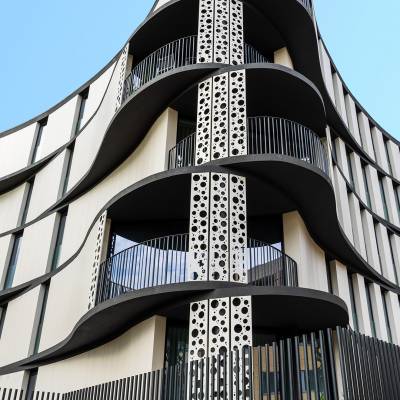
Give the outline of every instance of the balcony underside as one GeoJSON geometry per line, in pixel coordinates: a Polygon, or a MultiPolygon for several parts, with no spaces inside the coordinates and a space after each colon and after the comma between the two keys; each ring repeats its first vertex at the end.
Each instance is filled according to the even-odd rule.
{"type": "Polygon", "coordinates": [[[189,306],[191,302],[208,299],[235,296],[253,296],[253,326],[271,330],[278,329],[279,333],[292,334],[303,333],[319,329],[338,326],[346,326],[348,322],[348,313],[345,303],[339,298],[327,293],[308,289],[296,288],[280,288],[245,286],[221,282],[187,282],[187,283],[159,286],[131,292],[103,303],[91,310],[79,321],[70,335],[63,341],[51,348],[36,355],[4,367],[0,368],[0,375],[7,374],[51,363],[77,355],[106,343],[117,337],[134,325],[155,314],[174,318],[187,319],[189,315],[189,306]]]}

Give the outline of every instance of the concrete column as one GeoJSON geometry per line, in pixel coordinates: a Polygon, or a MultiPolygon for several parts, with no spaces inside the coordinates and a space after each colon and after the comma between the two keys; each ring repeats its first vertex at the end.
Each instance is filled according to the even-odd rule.
{"type": "Polygon", "coordinates": [[[352,164],[353,168],[353,173],[355,189],[357,193],[365,204],[367,204],[367,196],[365,187],[364,182],[361,160],[359,156],[354,152],[351,155],[352,164]]]}
{"type": "Polygon", "coordinates": [[[361,139],[362,137],[363,147],[364,149],[370,157],[374,160],[375,160],[374,148],[373,147],[372,138],[370,129],[370,125],[368,117],[362,112],[358,113],[358,119],[360,131],[361,139]]]}
{"type": "Polygon", "coordinates": [[[393,142],[393,141],[389,140],[386,144],[391,165],[393,175],[396,179],[400,180],[400,149],[398,145],[393,142]]]}
{"type": "Polygon", "coordinates": [[[360,209],[360,205],[358,200],[354,193],[350,193],[348,197],[349,199],[349,204],[353,237],[355,247],[364,258],[365,260],[367,257],[366,248],[362,222],[360,209]]]}
{"type": "Polygon", "coordinates": [[[346,304],[348,309],[350,325],[353,329],[355,325],[353,319],[352,312],[351,299],[351,295],[349,286],[347,269],[345,265],[334,259],[330,264],[332,280],[332,286],[334,294],[341,298],[346,304]]]}
{"type": "Polygon", "coordinates": [[[397,234],[394,234],[390,235],[389,239],[391,242],[391,247],[393,254],[394,261],[398,279],[400,280],[400,238],[397,234]]]}
{"type": "Polygon", "coordinates": [[[331,63],[329,57],[322,41],[323,40],[319,40],[319,46],[320,60],[323,73],[323,75],[326,87],[329,94],[334,105],[336,104],[335,102],[335,98],[333,82],[332,71],[331,63]]]}
{"type": "Polygon", "coordinates": [[[377,335],[379,339],[387,341],[388,339],[388,334],[386,326],[385,316],[383,303],[382,298],[381,289],[379,285],[372,283],[370,286],[370,291],[372,307],[376,326],[377,335]]]}
{"type": "Polygon", "coordinates": [[[165,147],[167,150],[165,153],[165,161],[164,166],[166,171],[168,169],[169,155],[169,150],[176,145],[177,137],[178,115],[177,111],[173,110],[171,107],[166,110],[165,120],[166,128],[165,143],[165,147]]]}
{"type": "Polygon", "coordinates": [[[291,257],[297,262],[298,270],[299,286],[328,292],[329,291],[326,273],[325,254],[323,250],[315,243],[309,234],[307,229],[298,211],[294,211],[283,215],[283,229],[285,253],[291,257]]]}
{"type": "Polygon", "coordinates": [[[349,129],[350,131],[357,143],[361,145],[361,138],[359,129],[356,109],[354,100],[353,99],[349,93],[345,97],[346,110],[349,129]]]}
{"type": "Polygon", "coordinates": [[[274,62],[275,64],[279,64],[291,69],[294,69],[293,63],[290,55],[288,51],[287,47],[282,47],[284,48],[279,49],[274,52],[274,62]]]}
{"type": "Polygon", "coordinates": [[[353,274],[353,283],[354,293],[358,319],[359,327],[360,332],[368,336],[372,336],[372,331],[370,318],[369,313],[367,296],[364,279],[363,275],[357,274],[353,274]]]}
{"type": "Polygon", "coordinates": [[[384,217],[384,213],[381,195],[378,176],[377,171],[374,167],[370,165],[366,165],[365,169],[369,190],[371,202],[371,206],[374,212],[383,217],[384,217]]]}
{"type": "Polygon", "coordinates": [[[361,215],[363,226],[364,232],[369,233],[364,235],[366,247],[368,264],[369,263],[378,273],[382,273],[381,272],[379,257],[377,248],[374,224],[371,214],[366,210],[362,210],[361,215]]]}
{"type": "Polygon", "coordinates": [[[395,196],[396,195],[394,191],[393,182],[391,178],[385,176],[382,179],[383,186],[385,195],[389,217],[390,222],[398,226],[400,226],[399,212],[398,209],[396,201],[395,196]]]}
{"type": "Polygon", "coordinates": [[[376,155],[376,160],[379,166],[380,166],[386,171],[389,173],[388,161],[387,160],[384,140],[383,139],[382,133],[378,128],[374,126],[371,130],[371,133],[375,151],[376,155]]]}
{"type": "Polygon", "coordinates": [[[343,85],[338,73],[335,72],[333,75],[333,84],[335,97],[336,107],[346,126],[348,125],[346,110],[345,100],[343,90],[343,85]]]}
{"type": "Polygon", "coordinates": [[[349,182],[351,181],[350,176],[349,168],[347,159],[346,146],[343,140],[339,138],[338,137],[335,141],[336,145],[336,152],[338,160],[337,160],[340,167],[340,168],[346,177],[346,178],[349,182]]]}
{"type": "Polygon", "coordinates": [[[389,244],[389,239],[387,229],[380,223],[375,224],[375,230],[377,241],[379,248],[379,254],[381,262],[382,272],[384,276],[392,282],[396,283],[393,264],[389,244]]]}
{"type": "Polygon", "coordinates": [[[332,146],[334,146],[334,142],[333,144],[329,126],[327,126],[326,129],[327,150],[328,156],[329,172],[329,176],[332,177],[333,177],[333,170],[332,151],[332,146]]]}
{"type": "Polygon", "coordinates": [[[400,345],[400,308],[398,295],[392,292],[387,292],[385,296],[386,296],[386,301],[390,326],[391,330],[392,338],[394,344],[400,345]]]}

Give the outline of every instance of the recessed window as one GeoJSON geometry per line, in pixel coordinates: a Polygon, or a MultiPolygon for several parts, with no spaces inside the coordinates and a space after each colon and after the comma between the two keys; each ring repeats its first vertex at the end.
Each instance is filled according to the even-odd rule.
{"type": "Polygon", "coordinates": [[[42,300],[40,306],[40,311],[38,325],[37,329],[36,334],[34,349],[34,354],[37,354],[39,347],[41,338],[44,319],[47,303],[50,285],[48,282],[47,284],[43,285],[43,295],[42,300]]]}
{"type": "Polygon", "coordinates": [[[366,280],[365,282],[365,287],[367,300],[368,310],[370,322],[372,336],[376,338],[377,336],[376,325],[373,310],[371,296],[370,289],[370,285],[366,280]]]}
{"type": "Polygon", "coordinates": [[[396,203],[398,214],[400,220],[400,186],[397,185],[393,182],[394,195],[396,203]]]}
{"type": "Polygon", "coordinates": [[[390,234],[388,230],[389,246],[389,248],[392,262],[393,266],[394,275],[395,275],[396,284],[399,285],[399,278],[394,254],[393,245],[392,241],[394,234],[390,234]]]}
{"type": "Polygon", "coordinates": [[[331,274],[330,261],[327,255],[325,255],[326,272],[327,276],[327,280],[329,293],[333,294],[332,276],[331,274]]]}
{"type": "Polygon", "coordinates": [[[89,89],[86,90],[80,94],[79,105],[79,109],[77,121],[76,125],[75,134],[76,135],[82,127],[82,123],[84,115],[86,105],[89,93],[89,89]]]}
{"type": "Polygon", "coordinates": [[[7,308],[8,305],[7,304],[1,307],[0,308],[0,338],[1,338],[4,326],[6,316],[7,308]]]}
{"type": "Polygon", "coordinates": [[[379,183],[380,191],[382,202],[384,213],[386,220],[389,220],[389,217],[387,203],[384,189],[383,180],[384,178],[381,176],[379,176],[379,183]]]}
{"type": "Polygon", "coordinates": [[[53,253],[52,261],[51,266],[51,270],[56,270],[59,266],[60,256],[62,248],[65,226],[67,215],[67,210],[64,211],[59,214],[59,220],[57,232],[56,241],[53,253]]]}
{"type": "Polygon", "coordinates": [[[354,326],[354,330],[359,331],[359,326],[357,312],[355,298],[354,287],[353,282],[353,278],[352,274],[348,273],[348,280],[350,295],[351,304],[353,321],[354,326]]]}
{"type": "Polygon", "coordinates": [[[31,162],[34,163],[40,159],[42,155],[42,138],[44,130],[47,124],[47,118],[39,123],[38,129],[35,138],[34,143],[33,154],[32,152],[31,162]]]}
{"type": "Polygon", "coordinates": [[[25,224],[28,212],[32,194],[34,182],[34,178],[31,179],[31,180],[27,182],[27,191],[25,199],[23,206],[23,210],[21,218],[21,225],[25,224]]]}
{"type": "Polygon", "coordinates": [[[362,164],[362,172],[364,185],[366,196],[367,204],[370,209],[371,207],[371,201],[369,189],[368,183],[366,170],[367,166],[365,163],[363,166],[362,164]]]}
{"type": "Polygon", "coordinates": [[[379,226],[379,222],[378,222],[374,220],[374,232],[371,232],[371,234],[373,233],[375,237],[375,241],[377,249],[378,255],[379,265],[381,272],[383,274],[382,265],[384,261],[383,259],[382,261],[381,255],[381,251],[378,240],[378,236],[377,234],[379,226]]]}
{"type": "Polygon", "coordinates": [[[384,146],[387,160],[388,168],[389,171],[392,176],[392,170],[391,163],[390,159],[388,146],[390,145],[389,140],[385,140],[385,137],[384,140],[384,146]]]}
{"type": "Polygon", "coordinates": [[[26,399],[33,399],[34,394],[36,386],[37,377],[38,371],[38,369],[33,369],[28,372],[29,374],[27,388],[26,395],[26,399]]]}
{"type": "Polygon", "coordinates": [[[349,175],[350,182],[353,188],[354,188],[354,177],[352,168],[351,157],[351,153],[346,147],[346,155],[348,167],[349,175]]]}
{"type": "Polygon", "coordinates": [[[390,324],[388,309],[387,304],[387,295],[386,297],[387,292],[385,290],[381,289],[382,303],[383,303],[385,322],[387,330],[388,338],[388,339],[390,343],[393,343],[392,334],[390,324]]]}
{"type": "Polygon", "coordinates": [[[6,289],[12,287],[15,274],[17,265],[20,248],[20,246],[22,239],[22,233],[17,233],[19,234],[14,235],[13,246],[11,255],[7,271],[4,288],[6,289]]]}
{"type": "Polygon", "coordinates": [[[66,156],[65,154],[66,160],[66,168],[64,178],[62,192],[62,196],[66,193],[69,181],[72,163],[74,148],[74,143],[72,143],[66,150],[66,156]]]}

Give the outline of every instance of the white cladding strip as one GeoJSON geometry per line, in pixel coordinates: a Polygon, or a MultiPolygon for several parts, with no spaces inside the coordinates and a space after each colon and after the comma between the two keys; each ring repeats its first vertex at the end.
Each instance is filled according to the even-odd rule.
{"type": "Polygon", "coordinates": [[[122,103],[122,100],[124,85],[126,73],[126,69],[128,57],[129,47],[129,42],[125,47],[121,53],[121,55],[119,61],[119,79],[117,91],[117,97],[116,101],[115,112],[119,109],[122,103]]]}

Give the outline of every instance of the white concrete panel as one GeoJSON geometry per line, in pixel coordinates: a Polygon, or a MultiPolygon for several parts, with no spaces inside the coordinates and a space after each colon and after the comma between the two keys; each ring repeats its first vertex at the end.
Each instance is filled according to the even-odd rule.
{"type": "Polygon", "coordinates": [[[73,133],[74,125],[74,120],[76,112],[78,96],[73,97],[73,98],[49,115],[46,127],[43,131],[43,134],[41,142],[41,149],[40,154],[42,158],[60,148],[70,140],[73,133]]]}
{"type": "Polygon", "coordinates": [[[386,326],[385,316],[383,303],[382,298],[381,289],[379,285],[373,283],[369,285],[370,290],[372,307],[376,326],[377,335],[379,339],[387,341],[388,339],[388,334],[386,326]]]}
{"type": "Polygon", "coordinates": [[[333,170],[332,151],[332,146],[335,144],[332,142],[331,131],[330,133],[330,128],[328,125],[326,128],[326,147],[328,154],[329,172],[329,176],[332,177],[333,177],[333,170]]]}
{"type": "Polygon", "coordinates": [[[24,233],[19,255],[18,264],[14,280],[14,286],[23,283],[40,276],[46,273],[46,268],[48,260],[50,247],[54,228],[56,214],[51,214],[51,215],[31,225],[24,229],[24,233]]]}
{"type": "Polygon", "coordinates": [[[376,160],[379,166],[385,170],[386,172],[390,173],[387,160],[384,140],[383,139],[382,132],[376,127],[371,128],[371,133],[375,151],[376,156],[376,160]]]}
{"type": "Polygon", "coordinates": [[[376,239],[373,219],[371,214],[367,210],[363,209],[361,213],[362,220],[364,232],[367,234],[364,234],[367,253],[367,261],[377,272],[381,274],[381,271],[376,239]]]}
{"type": "Polygon", "coordinates": [[[166,322],[164,317],[155,316],[131,328],[125,333],[116,339],[100,347],[75,357],[40,368],[37,381],[36,389],[42,391],[49,391],[64,392],[86,387],[163,368],[166,322]]]}
{"type": "Polygon", "coordinates": [[[398,211],[393,184],[393,182],[391,178],[385,176],[385,177],[382,178],[382,182],[384,190],[388,213],[390,222],[400,227],[399,211],[398,211]]]}
{"type": "Polygon", "coordinates": [[[355,302],[357,311],[358,323],[360,332],[368,336],[372,336],[372,331],[370,318],[369,313],[367,296],[365,284],[363,276],[359,274],[353,274],[353,283],[355,302]]]}
{"type": "Polygon", "coordinates": [[[400,280],[400,237],[394,234],[393,233],[390,237],[392,252],[393,250],[393,257],[396,265],[395,265],[397,273],[397,276],[400,280]]]}
{"type": "Polygon", "coordinates": [[[370,197],[371,201],[371,206],[374,212],[383,218],[384,218],[384,212],[380,189],[378,176],[377,171],[374,167],[369,164],[365,166],[365,170],[368,184],[370,197]]]}
{"type": "Polygon", "coordinates": [[[64,151],[43,168],[42,170],[37,173],[32,192],[30,204],[27,216],[27,222],[31,221],[36,218],[53,205],[58,200],[58,196],[64,160],[65,154],[65,149],[64,151]]]}
{"type": "Polygon", "coordinates": [[[7,255],[9,249],[11,237],[11,235],[5,235],[7,236],[0,237],[0,280],[2,276],[3,278],[4,271],[5,271],[7,255]]]}
{"type": "Polygon", "coordinates": [[[337,110],[341,116],[345,124],[348,125],[346,110],[346,106],[344,97],[343,86],[342,82],[338,74],[335,72],[333,75],[333,83],[335,98],[336,106],[337,110]]]}
{"type": "Polygon", "coordinates": [[[18,226],[18,220],[21,210],[26,184],[22,184],[14,189],[5,193],[0,196],[0,232],[5,232],[14,228],[18,226]]]}
{"type": "Polygon", "coordinates": [[[287,47],[282,47],[284,48],[279,49],[274,52],[274,62],[275,64],[279,64],[291,69],[294,69],[293,62],[287,47]]]}
{"type": "Polygon", "coordinates": [[[87,122],[94,114],[98,108],[105,93],[108,85],[113,74],[115,64],[112,64],[109,68],[90,85],[88,97],[86,101],[85,108],[81,124],[82,128],[87,122]]]}
{"type": "Polygon", "coordinates": [[[372,159],[375,160],[374,148],[373,147],[372,139],[369,120],[367,116],[363,113],[362,112],[358,113],[358,120],[361,138],[362,138],[363,148],[372,159]]]}
{"type": "Polygon", "coordinates": [[[151,175],[165,170],[165,163],[166,155],[170,141],[169,136],[176,134],[176,126],[169,121],[176,118],[176,114],[173,110],[168,109],[157,119],[141,143],[128,159],[106,178],[90,191],[86,193],[75,201],[69,207],[69,211],[64,236],[64,241],[60,261],[64,261],[77,251],[81,244],[90,226],[103,206],[114,196],[127,187],[151,175]]]}
{"type": "Polygon", "coordinates": [[[36,128],[36,124],[34,123],[22,129],[0,138],[0,178],[18,171],[26,167],[28,163],[29,157],[36,128]]]}
{"type": "Polygon", "coordinates": [[[332,100],[333,104],[335,104],[335,97],[334,90],[332,73],[331,64],[330,60],[322,40],[319,40],[319,49],[321,65],[324,79],[327,90],[332,100]]]}
{"type": "Polygon", "coordinates": [[[385,296],[386,297],[386,301],[388,313],[388,317],[392,336],[393,343],[399,345],[400,345],[400,307],[398,295],[392,292],[388,292],[385,296]]]}
{"type": "Polygon", "coordinates": [[[326,272],[325,255],[324,251],[315,243],[309,234],[307,229],[299,213],[295,211],[283,215],[283,228],[285,253],[291,257],[297,262],[299,285],[301,287],[325,291],[329,291],[326,272]]]}
{"type": "Polygon", "coordinates": [[[389,239],[387,229],[380,223],[375,224],[375,231],[379,250],[379,254],[381,262],[382,272],[385,277],[392,282],[396,283],[395,275],[394,272],[394,268],[391,256],[389,245],[389,239]]]}
{"type": "Polygon", "coordinates": [[[400,180],[400,151],[399,146],[395,143],[390,140],[386,142],[387,148],[393,175],[396,179],[400,180]]]}
{"type": "Polygon", "coordinates": [[[23,382],[24,372],[19,372],[15,373],[6,375],[1,375],[0,378],[0,388],[17,389],[21,389],[22,387],[23,382]]]}
{"type": "MultiPolygon", "coordinates": [[[[100,106],[98,111],[82,133],[77,137],[73,156],[68,185],[68,189],[74,186],[89,170],[97,154],[105,134],[108,125],[115,113],[115,108],[119,79],[118,74],[113,74],[110,85],[100,106]]],[[[85,106],[85,115],[89,115],[89,112],[85,106]]],[[[95,96],[96,91],[94,87],[93,92],[95,96]]],[[[88,101],[91,95],[90,89],[88,101]]]]}
{"type": "Polygon", "coordinates": [[[38,287],[8,303],[7,313],[4,324],[2,336],[0,342],[0,366],[4,366],[17,361],[26,357],[29,355],[29,348],[31,341],[31,336],[36,310],[39,291],[39,287],[38,287]]]}
{"type": "Polygon", "coordinates": [[[343,140],[339,138],[336,138],[335,143],[336,154],[337,156],[337,161],[340,167],[340,168],[346,177],[349,182],[351,181],[350,178],[349,166],[348,166],[346,150],[346,146],[343,140]]]}
{"type": "Polygon", "coordinates": [[[350,131],[354,139],[361,145],[361,140],[359,128],[358,123],[357,114],[354,100],[353,99],[349,93],[345,97],[345,101],[347,117],[348,125],[350,131]]]}
{"type": "Polygon", "coordinates": [[[346,304],[348,309],[350,325],[354,330],[354,324],[352,312],[351,299],[351,295],[348,278],[347,267],[338,261],[334,259],[330,264],[332,280],[332,287],[334,294],[341,298],[346,304]]]}
{"type": "Polygon", "coordinates": [[[367,257],[363,228],[360,209],[360,205],[358,200],[354,193],[348,195],[349,200],[349,204],[352,228],[354,244],[359,253],[366,259],[367,257]]]}
{"type": "Polygon", "coordinates": [[[366,188],[365,188],[362,168],[361,160],[359,156],[354,152],[350,155],[351,160],[353,169],[354,184],[356,192],[359,195],[362,200],[364,204],[367,204],[367,199],[366,188]]]}

